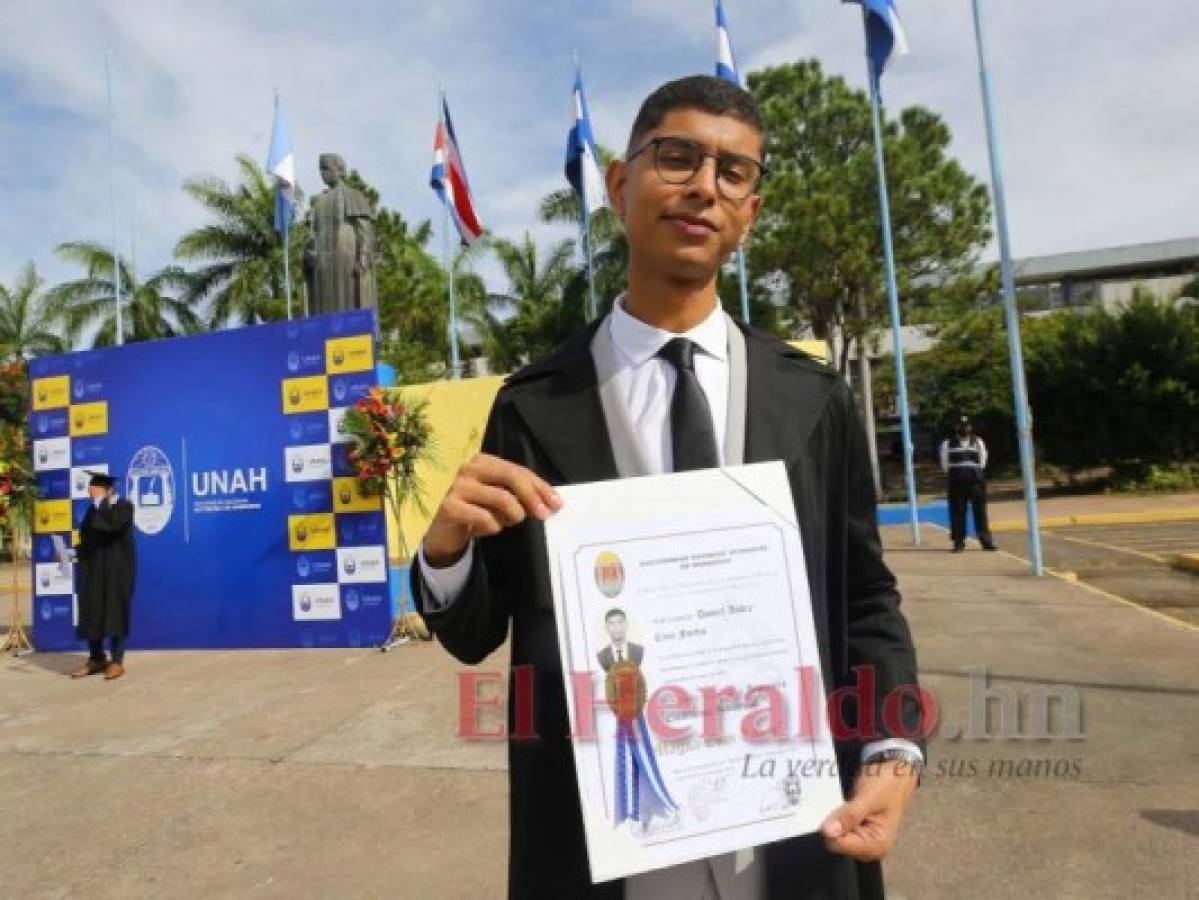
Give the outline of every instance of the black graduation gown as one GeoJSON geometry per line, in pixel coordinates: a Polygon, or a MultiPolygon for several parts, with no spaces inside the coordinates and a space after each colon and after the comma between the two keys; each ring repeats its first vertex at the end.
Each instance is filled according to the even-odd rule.
{"type": "MultiPolygon", "coordinates": [[[[745,463],[784,460],[801,529],[826,689],[854,685],[853,666],[873,666],[877,684],[874,718],[883,737],[916,734],[923,714],[909,691],[899,708],[904,734],[888,734],[881,706],[889,690],[917,683],[916,657],[894,577],[883,561],[876,517],[876,503],[864,429],[845,381],[834,372],[764,332],[745,328],[748,376],[745,463]]],[[[423,610],[428,625],[449,652],[464,663],[476,665],[501,646],[511,629],[511,665],[532,668],[535,739],[516,737],[514,679],[509,679],[510,899],[523,900],[623,900],[623,881],[591,885],[569,731],[566,697],[558,650],[542,523],[532,520],[478,542],[466,589],[455,602],[442,611],[423,610]]],[[[597,377],[589,348],[596,324],[580,332],[551,357],[511,376],[496,398],[483,441],[484,451],[526,466],[554,485],[615,479],[618,475],[597,389],[597,377]]],[[[881,867],[830,853],[817,834],[765,847],[766,896],[772,900],[874,900],[883,896],[881,867]]],[[[861,741],[837,741],[840,773],[847,794],[860,766],[861,741]]],[[[423,595],[419,563],[412,571],[414,597],[423,595]]]]}
{"type": "Polygon", "coordinates": [[[98,507],[90,504],[80,527],[77,582],[79,616],[76,637],[83,640],[98,640],[115,636],[125,637],[129,634],[131,606],[136,570],[136,554],[133,533],[134,508],[130,502],[122,498],[113,502],[105,501],[98,507]]]}

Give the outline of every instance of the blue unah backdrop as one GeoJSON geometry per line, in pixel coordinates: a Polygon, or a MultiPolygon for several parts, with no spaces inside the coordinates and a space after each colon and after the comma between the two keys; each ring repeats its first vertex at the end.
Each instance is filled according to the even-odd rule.
{"type": "Polygon", "coordinates": [[[346,459],[348,445],[340,426],[346,409],[377,383],[373,313],[362,311],[34,360],[30,365],[33,455],[41,495],[34,518],[34,640],[40,650],[77,650],[72,576],[55,561],[54,536],[70,543],[88,503],[86,470],[105,470],[117,478],[118,492],[134,503],[138,568],[130,640],[133,648],[325,647],[371,645],[385,640],[391,624],[386,552],[386,524],[379,499],[361,496],[346,459]]]}

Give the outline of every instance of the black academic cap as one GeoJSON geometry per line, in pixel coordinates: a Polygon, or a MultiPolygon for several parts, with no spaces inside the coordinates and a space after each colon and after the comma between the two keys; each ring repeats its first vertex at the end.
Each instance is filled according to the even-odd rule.
{"type": "Polygon", "coordinates": [[[97,471],[85,470],[85,472],[90,478],[89,487],[97,487],[110,488],[115,487],[116,479],[105,473],[97,471]]]}

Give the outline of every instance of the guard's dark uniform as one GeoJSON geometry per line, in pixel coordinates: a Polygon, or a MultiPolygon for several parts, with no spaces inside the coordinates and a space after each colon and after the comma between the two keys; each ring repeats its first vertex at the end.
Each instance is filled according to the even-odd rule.
{"type": "Polygon", "coordinates": [[[965,544],[967,504],[972,508],[976,536],[986,550],[996,549],[989,529],[985,470],[986,460],[985,444],[978,437],[971,434],[968,429],[941,443],[941,463],[947,474],[947,489],[951,528],[951,536],[955,550],[962,550],[965,544]]]}
{"type": "Polygon", "coordinates": [[[120,663],[123,656],[123,643],[130,630],[131,606],[136,570],[136,555],[133,533],[133,504],[122,498],[107,498],[90,506],[80,526],[80,543],[77,549],[79,562],[77,588],[79,615],[76,636],[91,643],[92,659],[103,658],[102,640],[111,639],[113,661],[120,663]]]}

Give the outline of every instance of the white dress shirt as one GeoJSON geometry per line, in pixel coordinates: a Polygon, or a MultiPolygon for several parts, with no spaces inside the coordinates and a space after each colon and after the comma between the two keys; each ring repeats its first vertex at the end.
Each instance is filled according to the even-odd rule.
{"type": "MultiPolygon", "coordinates": [[[[673,460],[670,425],[670,412],[677,373],[672,364],[656,355],[676,335],[638,320],[626,311],[621,298],[601,327],[608,327],[621,366],[613,379],[628,407],[630,421],[641,441],[641,447],[652,474],[672,472],[673,460]]],[[[626,900],[692,898],[699,900],[756,900],[761,894],[759,865],[746,870],[745,865],[752,855],[741,854],[713,858],[711,867],[693,864],[626,879],[626,900]]],[[[723,464],[729,397],[728,321],[719,303],[702,322],[682,335],[698,345],[694,358],[695,373],[710,405],[719,458],[723,464]]],[[[465,588],[473,560],[473,541],[459,562],[441,569],[430,566],[421,547],[418,552],[426,603],[440,609],[453,603],[465,588]]],[[[920,754],[919,748],[908,740],[888,739],[867,744],[863,749],[863,758],[885,749],[900,748],[920,754]]]]}

